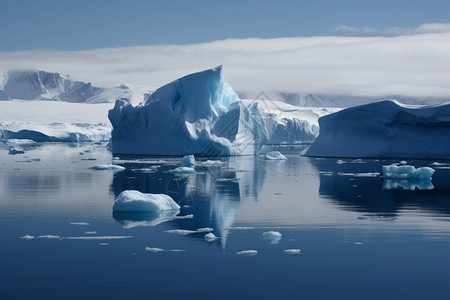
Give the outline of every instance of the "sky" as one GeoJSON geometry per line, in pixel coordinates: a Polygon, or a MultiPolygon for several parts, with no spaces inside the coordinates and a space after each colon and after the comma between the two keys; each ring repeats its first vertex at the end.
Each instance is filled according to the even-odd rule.
{"type": "Polygon", "coordinates": [[[38,69],[69,74],[76,79],[101,85],[128,82],[139,84],[158,86],[192,72],[223,64],[231,84],[241,90],[275,90],[372,95],[397,94],[427,96],[450,96],[450,84],[445,80],[450,74],[450,1],[438,0],[417,1],[389,0],[366,1],[362,0],[270,1],[225,1],[207,0],[187,1],[91,0],[87,1],[45,0],[36,1],[22,0],[1,0],[0,21],[0,70],[25,69],[38,69]]]}

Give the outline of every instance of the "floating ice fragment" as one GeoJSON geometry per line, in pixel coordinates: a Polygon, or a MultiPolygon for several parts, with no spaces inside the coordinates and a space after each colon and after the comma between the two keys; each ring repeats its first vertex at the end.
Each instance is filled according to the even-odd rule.
{"type": "Polygon", "coordinates": [[[406,165],[407,163],[407,162],[403,160],[398,163],[401,165],[406,165]]]}
{"type": "Polygon", "coordinates": [[[154,253],[166,251],[164,249],[153,247],[155,248],[149,247],[145,247],[145,251],[154,253]]]}
{"type": "Polygon", "coordinates": [[[92,235],[98,234],[97,233],[97,231],[88,231],[86,232],[85,233],[85,234],[92,235]]]}
{"type": "Polygon", "coordinates": [[[116,199],[113,207],[113,211],[150,211],[173,210],[177,210],[181,208],[170,196],[163,194],[145,194],[135,190],[126,190],[119,194],[119,195],[116,199]]]}
{"type": "Polygon", "coordinates": [[[338,164],[343,164],[344,162],[344,161],[339,159],[335,162],[338,164]]]}
{"type": "Polygon", "coordinates": [[[409,165],[398,166],[394,165],[383,165],[382,168],[384,178],[397,179],[430,179],[435,171],[435,170],[429,167],[422,167],[417,169],[413,166],[409,165]]]}
{"type": "Polygon", "coordinates": [[[358,241],[353,244],[357,245],[361,245],[364,243],[362,242],[358,241]]]}
{"type": "Polygon", "coordinates": [[[106,246],[110,244],[108,243],[99,243],[99,245],[104,246],[106,246]]]}
{"type": "Polygon", "coordinates": [[[114,240],[129,239],[134,237],[132,236],[74,236],[70,237],[62,237],[62,239],[73,240],[114,240]]]}
{"type": "Polygon", "coordinates": [[[265,158],[267,160],[287,160],[287,158],[282,154],[278,151],[273,151],[266,153],[265,158]]]}
{"type": "Polygon", "coordinates": [[[85,222],[70,222],[71,225],[73,225],[86,226],[91,225],[89,223],[85,222]]]}
{"type": "Polygon", "coordinates": [[[209,233],[204,236],[204,237],[206,241],[211,242],[217,239],[217,238],[213,233],[209,233]]]}
{"type": "Polygon", "coordinates": [[[61,239],[61,236],[53,235],[39,235],[41,236],[37,236],[37,238],[42,239],[61,239]]]}
{"type": "Polygon", "coordinates": [[[116,171],[123,170],[126,168],[122,166],[115,165],[109,164],[111,165],[98,165],[90,167],[90,169],[99,170],[111,170],[116,171]]]}
{"type": "Polygon", "coordinates": [[[190,234],[197,233],[197,231],[191,230],[174,229],[173,230],[169,230],[164,232],[175,234],[182,235],[186,235],[190,234]]]}
{"type": "Polygon", "coordinates": [[[279,232],[273,231],[263,232],[263,238],[264,240],[268,240],[271,244],[278,244],[278,243],[281,239],[282,238],[282,234],[279,232]]]}
{"type": "Polygon", "coordinates": [[[285,253],[288,254],[301,254],[301,249],[288,249],[284,250],[285,253]]]}
{"type": "Polygon", "coordinates": [[[182,166],[184,167],[188,167],[193,168],[191,167],[195,166],[195,159],[194,155],[187,155],[182,158],[182,166]]]}
{"type": "Polygon", "coordinates": [[[237,252],[238,255],[247,256],[254,256],[258,254],[258,251],[256,250],[245,250],[237,252]]]}
{"type": "Polygon", "coordinates": [[[25,236],[20,237],[21,239],[30,240],[35,238],[35,236],[27,235],[23,235],[25,236]]]}

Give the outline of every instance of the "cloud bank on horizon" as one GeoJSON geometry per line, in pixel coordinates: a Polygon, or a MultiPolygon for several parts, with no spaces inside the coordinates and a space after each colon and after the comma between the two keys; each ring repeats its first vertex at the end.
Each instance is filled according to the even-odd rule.
{"type": "Polygon", "coordinates": [[[224,40],[198,44],[182,45],[158,45],[99,49],[80,51],[58,51],[42,50],[11,52],[0,52],[0,70],[37,69],[68,74],[76,80],[90,81],[96,85],[117,85],[123,83],[131,83],[157,87],[187,74],[224,64],[228,80],[235,90],[255,94],[261,91],[273,91],[373,96],[398,95],[421,97],[450,97],[450,23],[428,23],[415,28],[391,28],[385,29],[359,28],[342,25],[333,29],[341,32],[367,34],[372,36],[324,36],[263,39],[257,38],[224,40]]]}

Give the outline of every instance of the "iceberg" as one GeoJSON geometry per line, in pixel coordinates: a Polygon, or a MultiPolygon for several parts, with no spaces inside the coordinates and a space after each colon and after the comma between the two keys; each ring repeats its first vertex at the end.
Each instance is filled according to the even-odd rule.
{"type": "Polygon", "coordinates": [[[394,165],[383,165],[382,168],[384,178],[393,179],[431,179],[432,175],[434,174],[435,170],[429,167],[422,167],[417,169],[413,166],[409,165],[404,165],[400,166],[394,165]]]}
{"type": "Polygon", "coordinates": [[[267,231],[269,232],[265,232],[261,235],[263,235],[263,239],[268,241],[272,244],[278,244],[282,237],[282,235],[280,232],[272,231],[267,231]]]}
{"type": "Polygon", "coordinates": [[[265,158],[267,160],[287,160],[287,158],[282,154],[278,151],[273,151],[266,153],[265,158]]]}
{"type": "Polygon", "coordinates": [[[257,104],[249,106],[245,105],[227,82],[221,65],[215,68],[188,75],[165,85],[158,89],[143,102],[137,106],[133,106],[128,99],[120,99],[116,101],[114,108],[109,111],[108,117],[113,127],[111,145],[114,154],[157,155],[225,156],[254,154],[257,145],[266,143],[268,139],[266,127],[257,104]]]}
{"type": "Polygon", "coordinates": [[[182,166],[184,167],[188,167],[193,168],[191,167],[195,166],[195,159],[194,155],[187,155],[182,158],[182,166]]]}
{"type": "Polygon", "coordinates": [[[147,212],[152,211],[175,210],[179,210],[180,206],[169,196],[164,194],[145,194],[135,190],[126,190],[121,192],[116,199],[113,207],[113,211],[125,211],[134,212],[143,211],[147,212]]]}
{"type": "Polygon", "coordinates": [[[407,106],[394,101],[387,100],[350,108],[319,118],[320,134],[305,153],[306,156],[321,157],[339,157],[406,158],[429,159],[435,158],[450,159],[450,141],[448,137],[450,133],[450,103],[433,106],[407,106]]]}

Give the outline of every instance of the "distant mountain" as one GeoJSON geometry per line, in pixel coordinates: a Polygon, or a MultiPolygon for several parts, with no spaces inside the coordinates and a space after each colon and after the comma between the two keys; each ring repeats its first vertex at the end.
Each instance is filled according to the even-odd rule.
{"type": "MultiPolygon", "coordinates": [[[[11,100],[15,99],[26,100],[45,100],[80,103],[112,103],[117,99],[128,99],[135,105],[146,99],[154,92],[155,88],[148,86],[139,86],[128,84],[124,84],[117,86],[96,87],[89,83],[73,80],[69,75],[65,75],[43,71],[12,71],[10,72],[0,73],[0,100],[11,100]]],[[[429,104],[439,104],[450,101],[450,98],[422,98],[393,95],[389,95],[382,97],[373,97],[338,95],[317,94],[299,93],[291,93],[276,91],[267,91],[258,93],[244,92],[238,92],[241,99],[271,100],[284,102],[295,106],[304,107],[334,107],[341,108],[355,106],[370,103],[379,100],[396,100],[405,104],[416,104],[420,105],[429,104]]]]}
{"type": "Polygon", "coordinates": [[[378,97],[339,95],[318,94],[296,93],[288,93],[284,92],[268,91],[269,92],[251,93],[238,93],[241,98],[246,99],[271,100],[284,102],[295,106],[304,107],[333,107],[342,108],[355,106],[369,103],[381,100],[396,100],[404,104],[419,105],[431,105],[444,103],[450,101],[450,98],[430,98],[432,97],[424,98],[412,97],[397,95],[389,95],[378,97]]]}
{"type": "Polygon", "coordinates": [[[0,100],[9,100],[13,99],[26,100],[45,100],[78,103],[102,103],[113,102],[119,98],[125,98],[135,102],[139,102],[143,100],[147,94],[151,93],[153,88],[128,85],[115,86],[111,87],[96,87],[89,83],[73,80],[69,75],[65,75],[43,71],[12,71],[5,73],[0,73],[0,100]]]}

